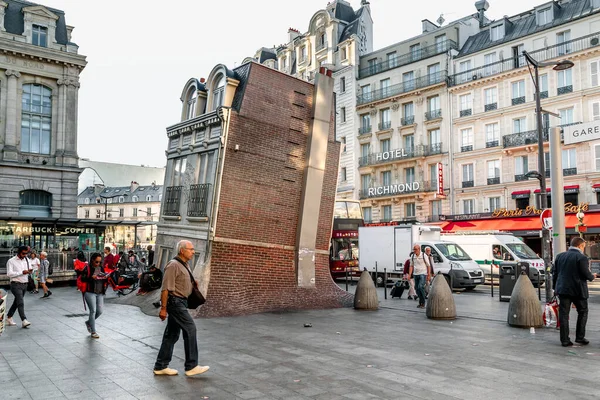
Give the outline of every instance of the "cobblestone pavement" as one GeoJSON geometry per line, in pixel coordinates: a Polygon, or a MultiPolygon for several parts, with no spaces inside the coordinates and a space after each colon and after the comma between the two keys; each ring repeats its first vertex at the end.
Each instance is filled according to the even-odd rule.
{"type": "Polygon", "coordinates": [[[9,327],[0,338],[0,399],[122,399],[399,399],[597,399],[600,395],[600,306],[592,303],[587,337],[593,342],[587,347],[562,348],[555,329],[524,330],[508,327],[505,322],[508,303],[501,303],[483,290],[472,293],[455,294],[459,318],[454,321],[431,321],[416,306],[416,302],[403,299],[381,299],[381,307],[376,313],[344,309],[270,313],[240,317],[197,320],[201,365],[210,365],[210,372],[190,379],[183,375],[183,341],[177,344],[172,366],[181,372],[175,377],[154,377],[152,369],[165,325],[158,318],[143,314],[137,307],[106,303],[105,311],[97,323],[100,340],[91,339],[85,328],[81,295],[72,288],[57,288],[48,300],[26,295],[27,318],[32,322],[31,328],[9,327]]]}

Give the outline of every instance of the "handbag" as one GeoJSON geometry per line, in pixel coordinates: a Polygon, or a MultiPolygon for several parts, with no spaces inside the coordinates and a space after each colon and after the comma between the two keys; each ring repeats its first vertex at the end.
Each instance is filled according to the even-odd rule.
{"type": "Polygon", "coordinates": [[[197,284],[192,274],[190,269],[179,259],[175,258],[178,262],[182,264],[189,273],[192,284],[192,293],[188,296],[187,301],[188,305],[188,309],[195,309],[204,304],[206,300],[203,295],[198,288],[197,284]]]}
{"type": "Polygon", "coordinates": [[[546,327],[556,327],[558,330],[560,327],[560,323],[558,319],[558,312],[559,304],[555,295],[549,302],[547,302],[544,308],[543,318],[543,322],[546,327]]]}

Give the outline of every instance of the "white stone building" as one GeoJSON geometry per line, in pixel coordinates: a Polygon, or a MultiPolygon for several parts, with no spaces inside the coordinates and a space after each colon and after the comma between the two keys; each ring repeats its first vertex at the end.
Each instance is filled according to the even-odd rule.
{"type": "Polygon", "coordinates": [[[74,217],[76,213],[78,176],[77,131],[79,76],[86,64],[85,57],[78,53],[78,46],[71,41],[72,26],[66,25],[64,11],[23,1],[0,1],[0,68],[4,71],[0,80],[0,184],[0,218],[29,217],[51,217],[55,218],[74,217]]]}

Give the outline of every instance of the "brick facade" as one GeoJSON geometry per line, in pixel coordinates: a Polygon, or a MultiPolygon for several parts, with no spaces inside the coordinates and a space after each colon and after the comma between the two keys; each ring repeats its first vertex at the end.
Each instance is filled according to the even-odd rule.
{"type": "Polygon", "coordinates": [[[223,316],[289,309],[331,308],[351,305],[352,296],[337,287],[331,278],[328,263],[328,253],[332,224],[340,146],[334,139],[334,116],[332,112],[327,152],[326,167],[320,210],[314,288],[298,288],[295,263],[297,229],[307,151],[307,139],[312,125],[313,85],[258,64],[252,64],[240,110],[232,112],[226,150],[215,239],[211,248],[210,275],[206,304],[198,310],[198,316],[223,316]]]}

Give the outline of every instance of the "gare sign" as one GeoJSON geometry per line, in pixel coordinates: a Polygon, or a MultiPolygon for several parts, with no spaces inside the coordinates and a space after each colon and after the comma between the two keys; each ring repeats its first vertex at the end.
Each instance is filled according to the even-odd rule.
{"type": "Polygon", "coordinates": [[[587,141],[600,139],[600,120],[596,120],[582,124],[568,126],[563,128],[564,136],[564,142],[567,146],[567,144],[577,143],[587,141]]]}

